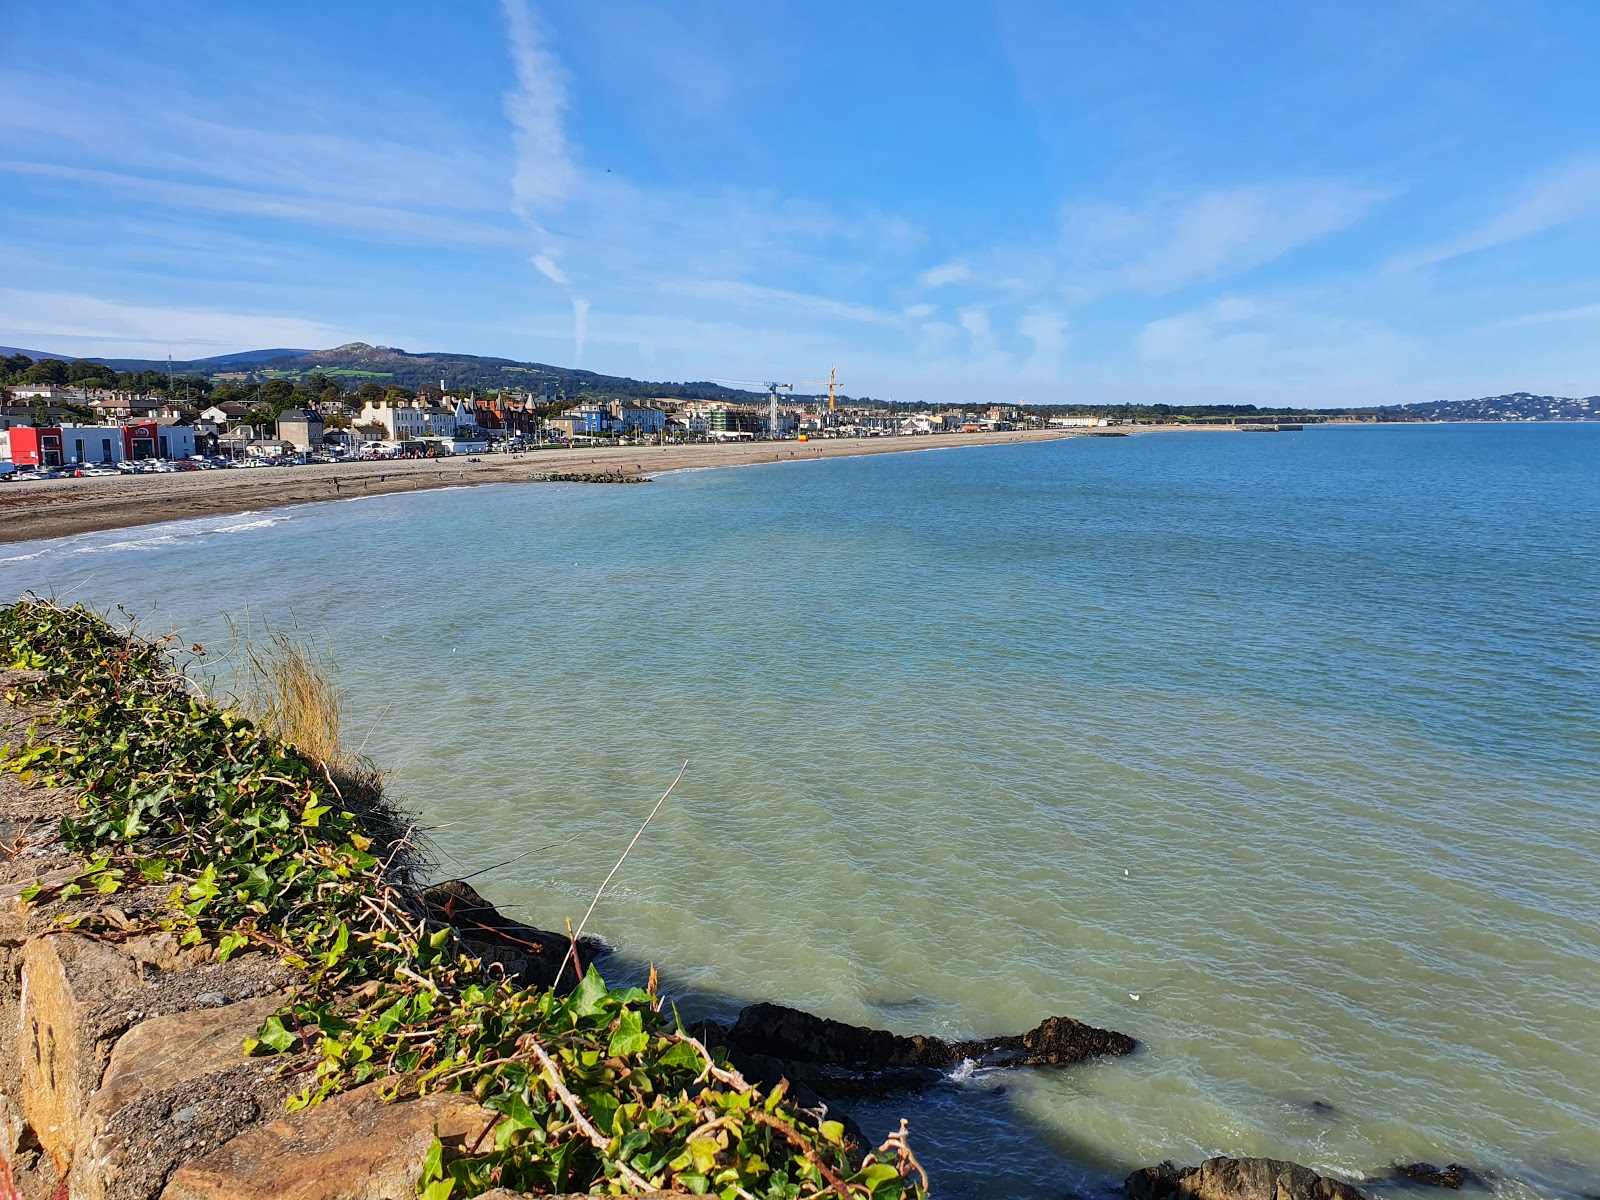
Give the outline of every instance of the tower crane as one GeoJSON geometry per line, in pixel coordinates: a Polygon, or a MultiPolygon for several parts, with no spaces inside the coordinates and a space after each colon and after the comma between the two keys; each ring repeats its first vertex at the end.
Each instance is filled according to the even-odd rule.
{"type": "Polygon", "coordinates": [[[727,386],[743,388],[763,388],[769,392],[769,436],[775,440],[779,436],[778,413],[778,389],[787,389],[793,394],[794,384],[785,383],[711,378],[710,382],[718,383],[727,386]]]}
{"type": "Polygon", "coordinates": [[[825,382],[828,388],[829,403],[828,410],[830,414],[835,412],[836,366],[830,366],[830,380],[805,381],[806,386],[820,386],[825,382]]]}

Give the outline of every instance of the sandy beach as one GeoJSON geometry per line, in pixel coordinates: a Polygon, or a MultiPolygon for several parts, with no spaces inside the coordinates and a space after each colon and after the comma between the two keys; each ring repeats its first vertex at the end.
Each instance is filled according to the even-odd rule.
{"type": "MultiPolygon", "coordinates": [[[[1085,435],[1091,431],[1045,430],[776,443],[761,442],[541,450],[512,455],[491,454],[474,463],[463,458],[335,464],[0,483],[0,543],[26,541],[203,516],[253,511],[296,504],[468,484],[518,482],[549,472],[582,473],[617,472],[655,474],[676,470],[1038,441],[1085,435]]],[[[1140,427],[1138,433],[1185,427],[1140,427]]]]}

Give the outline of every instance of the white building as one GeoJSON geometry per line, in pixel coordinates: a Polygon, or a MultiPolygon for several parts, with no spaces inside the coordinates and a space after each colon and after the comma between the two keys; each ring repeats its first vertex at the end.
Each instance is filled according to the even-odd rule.
{"type": "Polygon", "coordinates": [[[382,426],[386,433],[386,440],[399,442],[427,437],[453,437],[458,430],[454,409],[438,406],[422,406],[385,400],[367,402],[355,420],[356,425],[373,424],[382,426]]]}
{"type": "Polygon", "coordinates": [[[64,461],[79,464],[117,464],[126,458],[126,439],[123,425],[100,424],[96,425],[62,425],[62,451],[64,461]]]}

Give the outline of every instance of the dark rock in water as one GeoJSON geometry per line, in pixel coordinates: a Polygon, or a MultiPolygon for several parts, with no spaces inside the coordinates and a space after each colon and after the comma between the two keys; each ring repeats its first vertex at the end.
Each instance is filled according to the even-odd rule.
{"type": "Polygon", "coordinates": [[[1132,1053],[1138,1043],[1126,1035],[1089,1026],[1067,1018],[1051,1017],[1024,1034],[963,1042],[919,1035],[909,1037],[835,1021],[776,1004],[762,1003],[746,1007],[726,1039],[729,1049],[747,1056],[776,1060],[823,1094],[841,1095],[846,1092],[876,1094],[900,1088],[919,1088],[940,1078],[941,1071],[970,1058],[984,1065],[1061,1066],[1094,1057],[1132,1053]]]}
{"type": "Polygon", "coordinates": [[[1396,1175],[1412,1182],[1428,1186],[1458,1190],[1465,1184],[1478,1178],[1476,1173],[1461,1164],[1450,1163],[1442,1170],[1429,1162],[1395,1163],[1393,1170],[1396,1175]]]}
{"type": "Polygon", "coordinates": [[[1347,1183],[1322,1176],[1299,1164],[1279,1160],[1216,1157],[1196,1167],[1178,1168],[1169,1162],[1133,1172],[1123,1185],[1127,1200],[1364,1200],[1362,1193],[1347,1183]]]}
{"type": "Polygon", "coordinates": [[[581,938],[577,945],[578,970],[569,962],[564,973],[560,967],[569,954],[570,939],[564,934],[545,931],[507,918],[464,881],[452,880],[425,889],[420,895],[430,918],[454,927],[471,953],[488,964],[498,965],[505,974],[525,986],[551,988],[560,973],[562,993],[575,986],[592,961],[605,955],[609,949],[595,938],[581,938]]]}
{"type": "Polygon", "coordinates": [[[1021,1035],[954,1044],[962,1058],[970,1057],[980,1061],[1007,1062],[1028,1066],[1056,1066],[1073,1064],[1090,1058],[1128,1055],[1137,1048],[1136,1040],[1124,1034],[1090,1026],[1069,1018],[1049,1016],[1036,1028],[1021,1035]]]}

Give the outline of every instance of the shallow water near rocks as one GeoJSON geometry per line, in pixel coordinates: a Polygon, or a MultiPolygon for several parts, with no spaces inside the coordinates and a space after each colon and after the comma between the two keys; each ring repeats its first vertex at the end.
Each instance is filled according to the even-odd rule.
{"type": "Polygon", "coordinates": [[[1459,1161],[1487,1172],[1502,1196],[1571,1196],[1600,1189],[1600,534],[1600,426],[1440,426],[1092,439],[668,475],[645,488],[511,485],[393,496],[0,547],[0,582],[145,614],[142,627],[224,647],[223,613],[290,625],[332,649],[349,692],[349,729],[427,819],[452,874],[515,860],[474,883],[518,917],[550,927],[574,919],[684,759],[692,765],[591,922],[633,971],[653,961],[686,1009],[725,1012],[766,997],[856,1023],[957,1037],[1019,1031],[1054,1013],[1126,1031],[1143,1043],[1136,1056],[1058,1073],[974,1070],[927,1094],[857,1107],[873,1135],[908,1115],[941,1197],[1096,1193],[1139,1165],[1224,1152],[1289,1158],[1358,1179],[1398,1160],[1459,1161]]]}

